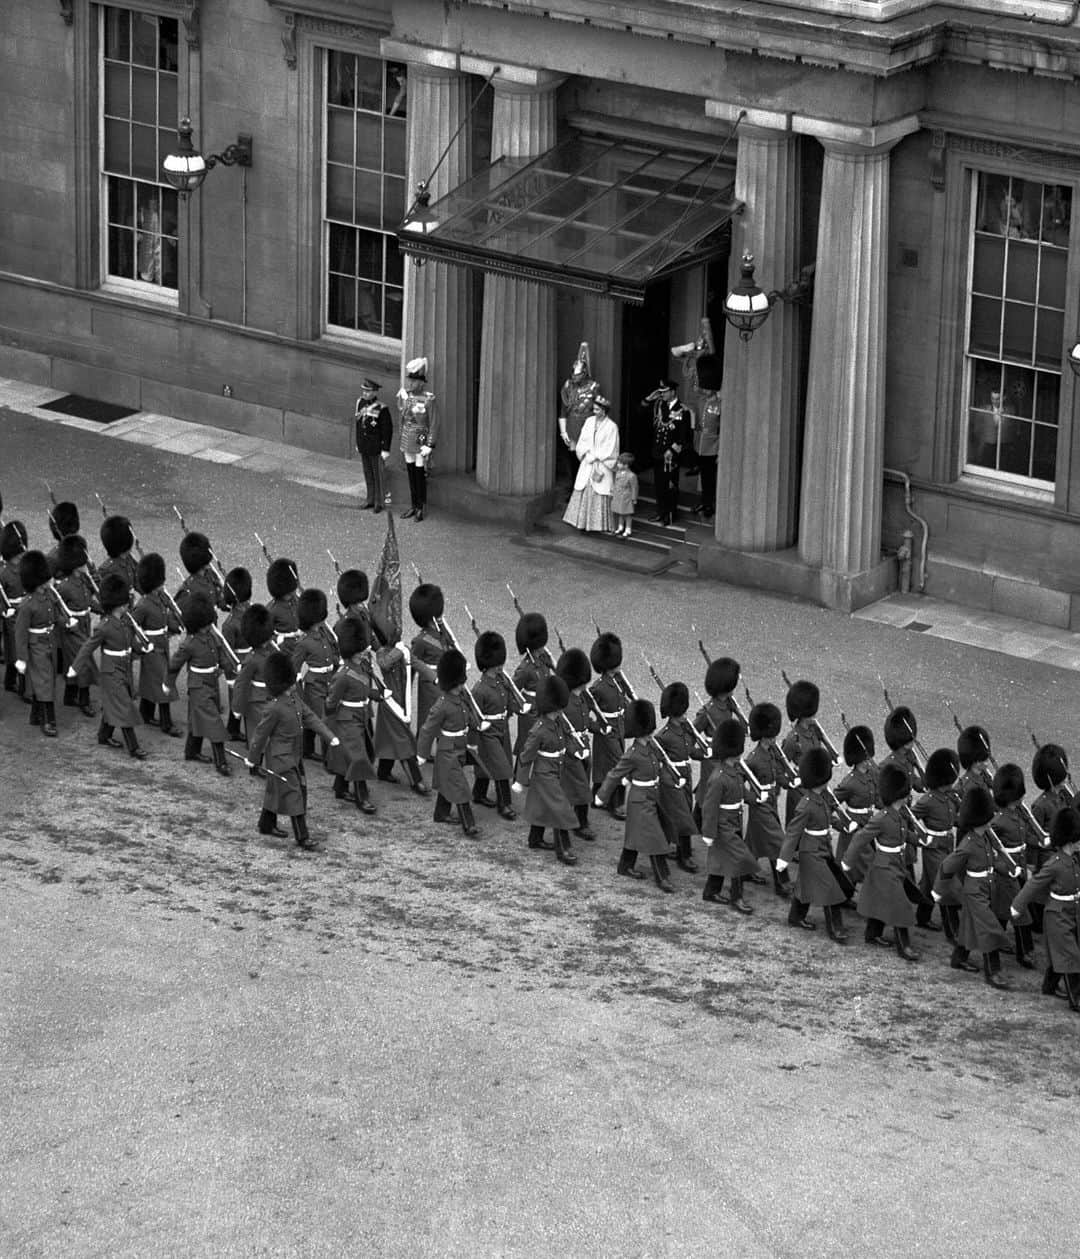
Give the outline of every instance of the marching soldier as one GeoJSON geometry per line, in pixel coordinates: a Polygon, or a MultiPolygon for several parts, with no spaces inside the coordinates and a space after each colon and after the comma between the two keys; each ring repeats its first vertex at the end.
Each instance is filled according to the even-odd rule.
{"type": "MultiPolygon", "coordinates": [[[[743,834],[743,804],[752,796],[745,785],[740,763],[745,746],[746,728],[736,720],[729,718],[720,723],[713,738],[713,753],[716,766],[712,774],[702,807],[702,841],[708,849],[707,877],[702,899],[714,903],[730,902],[732,908],[743,915],[754,911],[742,896],[744,880],[757,872],[757,862],[747,846],[743,834]],[[729,879],[729,897],[722,897],[722,891],[725,878],[729,879]]],[[[760,797],[754,796],[758,803],[766,803],[760,797]]]]}
{"type": "MultiPolygon", "coordinates": [[[[249,607],[252,596],[252,577],[250,571],[243,567],[235,567],[226,574],[222,601],[229,612],[221,627],[223,636],[238,660],[240,668],[251,652],[252,646],[243,635],[243,617],[249,607]]],[[[241,722],[233,702],[233,693],[236,677],[227,679],[227,704],[228,710],[227,733],[230,742],[243,741],[241,722]]]]}
{"type": "MultiPolygon", "coordinates": [[[[704,683],[708,700],[695,716],[693,724],[711,742],[722,721],[732,719],[742,723],[734,697],[741,675],[741,667],[738,661],[729,657],[721,657],[710,662],[707,666],[704,683]]],[[[715,762],[711,757],[706,757],[702,762],[701,772],[695,794],[695,818],[700,828],[701,810],[715,762]]]]}
{"type": "Polygon", "coordinates": [[[97,670],[92,660],[87,662],[78,676],[72,681],[66,675],[91,631],[91,613],[101,614],[101,608],[87,572],[88,558],[85,540],[79,534],[70,534],[62,538],[55,549],[55,565],[58,592],[74,615],[75,623],[61,626],[59,632],[62,670],[65,676],[64,705],[78,708],[85,716],[93,718],[96,714],[90,695],[90,687],[98,682],[97,670]]]}
{"type": "Polygon", "coordinates": [[[959,884],[939,879],[941,863],[955,846],[955,830],[960,800],[955,788],[960,768],[957,754],[950,748],[938,748],[929,756],[924,776],[925,791],[912,805],[912,812],[925,828],[929,842],[922,848],[922,870],[919,887],[926,899],[916,910],[916,923],[922,930],[935,931],[940,929],[931,921],[934,902],[938,904],[946,938],[955,945],[962,899],[959,884]],[[937,897],[932,896],[936,887],[939,893],[937,897]]]}
{"type": "Polygon", "coordinates": [[[355,405],[355,446],[362,459],[367,499],[361,506],[361,510],[373,510],[376,514],[382,512],[385,498],[383,468],[390,455],[393,424],[389,409],[378,400],[380,384],[366,377],[361,384],[361,394],[355,405]]]}
{"type": "Polygon", "coordinates": [[[704,759],[703,738],[697,734],[686,716],[689,706],[689,691],[683,682],[673,682],[664,687],[660,699],[660,715],[667,718],[666,726],[656,734],[656,740],[684,780],[682,788],[672,781],[669,772],[660,776],[660,816],[669,840],[676,848],[676,864],[688,873],[696,873],[698,868],[693,856],[692,837],[697,829],[694,819],[693,764],[704,759]]]}
{"type": "Polygon", "coordinates": [[[100,538],[108,558],[98,566],[99,582],[112,573],[123,578],[128,587],[129,597],[136,587],[137,571],[137,562],[132,553],[135,543],[135,539],[129,518],[121,515],[112,515],[104,519],[100,528],[100,538]]]}
{"type": "MultiPolygon", "coordinates": [[[[816,720],[820,702],[820,691],[816,684],[806,680],[797,680],[789,687],[785,700],[785,708],[792,725],[782,743],[783,753],[793,765],[800,766],[806,752],[814,748],[824,750],[816,720]]],[[[790,828],[806,785],[800,770],[801,787],[788,787],[785,804],[785,827],[790,828]]],[[[828,782],[832,772],[830,763],[829,774],[820,786],[828,782]]]]}
{"type": "Polygon", "coordinates": [[[436,794],[433,821],[452,822],[451,807],[456,805],[460,822],[466,836],[472,838],[479,834],[471,808],[471,791],[464,772],[470,732],[479,728],[473,709],[464,696],[467,672],[466,660],[459,651],[450,647],[440,655],[436,669],[437,686],[442,693],[431,707],[419,732],[417,741],[418,763],[422,765],[436,746],[431,787],[436,794]]]}
{"type": "Polygon", "coordinates": [[[216,609],[210,599],[202,593],[189,595],[184,614],[184,627],[188,633],[169,663],[168,682],[174,686],[176,678],[186,664],[188,671],[188,732],[184,752],[184,761],[205,763],[208,759],[201,754],[203,738],[210,741],[214,768],[221,776],[232,776],[226,760],[225,745],[227,733],[222,717],[219,677],[222,672],[231,673],[234,667],[220,640],[210,629],[216,622],[216,609]]]}
{"type": "Polygon", "coordinates": [[[4,690],[15,692],[29,704],[30,700],[26,697],[24,677],[15,668],[16,654],[14,632],[17,611],[25,596],[18,574],[18,558],[27,550],[28,538],[26,527],[20,520],[12,520],[5,523],[0,531],[0,581],[4,655],[5,665],[4,690]]]}
{"type": "Polygon", "coordinates": [[[262,605],[253,603],[242,613],[240,634],[250,647],[250,653],[242,658],[241,665],[234,680],[230,701],[232,705],[231,716],[236,718],[237,724],[243,721],[249,747],[259,722],[264,714],[270,698],[266,683],[265,670],[268,659],[274,653],[272,620],[269,611],[262,605]]]}
{"type": "MultiPolygon", "coordinates": [[[[777,861],[777,870],[783,872],[793,860],[799,866],[788,917],[788,924],[812,931],[817,925],[808,918],[809,907],[816,904],[823,908],[827,932],[836,943],[845,944],[849,936],[843,926],[841,907],[848,897],[833,873],[833,856],[831,842],[831,808],[823,793],[832,775],[832,761],[824,747],[809,745],[798,761],[798,771],[801,784],[797,805],[786,828],[785,844],[777,861]]],[[[791,712],[791,692],[801,685],[796,682],[789,691],[789,716],[791,712]]],[[[803,711],[807,705],[799,702],[795,711],[803,711]]],[[[798,692],[797,696],[809,698],[809,692],[798,692]]]]}
{"type": "Polygon", "coordinates": [[[522,657],[513,674],[513,680],[530,707],[518,714],[517,731],[513,749],[515,757],[519,756],[536,717],[535,698],[543,681],[553,672],[553,665],[546,649],[548,638],[548,628],[544,616],[536,611],[522,614],[515,629],[515,642],[517,650],[522,657]]]}
{"type": "Polygon", "coordinates": [[[212,563],[212,549],[208,537],[201,532],[187,532],[181,541],[179,551],[181,561],[187,574],[175,597],[175,601],[183,616],[186,611],[189,600],[197,594],[210,600],[213,606],[223,608],[227,607],[224,590],[212,563]]]}
{"type": "Polygon", "coordinates": [[[1014,921],[1019,921],[1031,905],[1045,905],[1043,919],[1048,961],[1042,984],[1042,993],[1055,996],[1060,980],[1064,978],[1070,1009],[1080,1013],[1080,816],[1072,809],[1062,809],[1055,815],[1050,832],[1051,854],[1043,866],[1029,878],[1014,900],[1012,910],[1014,921]]]}
{"type": "Polygon", "coordinates": [[[156,553],[148,553],[138,562],[136,579],[141,598],[132,612],[133,618],[154,649],[141,656],[138,689],[140,715],[147,726],[158,726],[163,734],[178,738],[181,732],[172,722],[171,704],[179,700],[176,689],[169,679],[169,636],[182,633],[183,627],[165,592],[166,571],[163,557],[156,553]]]}
{"type": "Polygon", "coordinates": [[[405,368],[406,377],[405,384],[396,395],[401,423],[400,436],[400,447],[405,463],[409,484],[411,504],[409,509],[401,513],[402,518],[412,518],[419,522],[424,519],[427,498],[426,489],[427,464],[436,443],[437,429],[436,396],[426,388],[428,365],[427,357],[418,357],[409,361],[405,368]]]}
{"type": "Polygon", "coordinates": [[[676,383],[663,380],[656,390],[645,399],[641,406],[652,408],[652,456],[656,513],[650,521],[670,525],[677,519],[680,467],[692,445],[692,413],[678,400],[676,383]]]}
{"type": "MultiPolygon", "coordinates": [[[[328,610],[325,592],[315,588],[307,588],[299,595],[297,608],[298,626],[302,635],[291,644],[290,655],[298,675],[298,686],[304,701],[316,716],[324,719],[326,699],[331,681],[339,660],[337,641],[333,632],[326,624],[328,610]]],[[[305,729],[303,740],[303,756],[320,762],[325,757],[325,747],[322,755],[316,754],[314,732],[305,729]]]]}
{"type": "Polygon", "coordinates": [[[906,772],[911,790],[920,791],[924,789],[924,776],[918,761],[914,745],[918,730],[916,718],[911,709],[905,706],[896,706],[886,717],[884,725],[884,739],[891,752],[882,760],[879,769],[890,763],[906,772]]]}
{"type": "Polygon", "coordinates": [[[410,641],[409,650],[412,667],[417,676],[417,728],[422,727],[430,710],[439,699],[440,688],[437,682],[437,665],[444,652],[452,646],[440,622],[444,612],[444,597],[441,588],[434,584],[422,583],[410,594],[409,611],[420,632],[410,641]]]}
{"type": "Polygon", "coordinates": [[[57,572],[56,565],[59,544],[63,538],[80,534],[80,516],[76,503],[64,500],[52,506],[48,516],[50,532],[56,544],[47,554],[50,571],[55,577],[57,572]]]}
{"type": "Polygon", "coordinates": [[[301,635],[298,620],[298,597],[299,579],[296,565],[291,559],[278,557],[269,564],[266,575],[267,591],[271,597],[266,606],[271,616],[275,645],[280,649],[291,650],[292,645],[301,635]]]}
{"type": "MultiPolygon", "coordinates": [[[[1042,840],[1033,833],[1020,807],[1026,787],[1022,769],[1015,764],[1005,763],[994,774],[992,794],[997,811],[991,824],[1004,853],[1017,866],[1017,877],[1002,876],[992,879],[991,900],[995,914],[1003,928],[1012,924],[1017,965],[1025,969],[1033,969],[1032,915],[1025,909],[1015,916],[1011,916],[1011,909],[1027,877],[1025,854],[1029,840],[1037,847],[1042,848],[1042,840]]],[[[1043,852],[1044,862],[1048,854],[1043,852]]]]}
{"type": "MultiPolygon", "coordinates": [[[[843,804],[856,823],[861,826],[873,816],[878,800],[878,767],[874,760],[875,744],[873,733],[868,726],[858,725],[852,727],[846,732],[842,749],[843,760],[850,770],[836,787],[835,795],[839,803],[843,804]]],[[[836,859],[843,863],[846,859],[845,854],[850,841],[850,834],[842,829],[836,845],[836,859]]]]}
{"type": "Polygon", "coordinates": [[[373,675],[368,658],[370,639],[366,623],[360,619],[345,617],[337,632],[341,663],[330,684],[325,706],[327,724],[340,741],[340,745],[327,751],[326,769],[334,775],[334,794],[336,799],[353,802],[361,813],[374,814],[377,808],[370,798],[368,783],[375,778],[372,718],[372,705],[382,697],[382,688],[373,675]]]}
{"type": "Polygon", "coordinates": [[[58,613],[47,557],[41,551],[27,550],[20,556],[18,564],[19,579],[25,595],[16,614],[14,627],[15,667],[25,678],[25,692],[31,703],[30,724],[40,726],[44,735],[51,738],[57,737],[55,709],[56,659],[54,644],[55,629],[67,620],[58,613]]]}
{"type": "MultiPolygon", "coordinates": [[[[1057,813],[1072,803],[1072,795],[1069,785],[1069,767],[1067,754],[1060,745],[1049,743],[1037,748],[1032,763],[1032,778],[1041,793],[1032,804],[1032,813],[1040,827],[1050,833],[1057,813]]],[[[1046,852],[1037,846],[1028,845],[1027,866],[1033,872],[1038,872],[1046,858],[1046,852]]],[[[1030,904],[1034,932],[1041,933],[1043,926],[1043,906],[1037,899],[1030,904]]]]}
{"type": "MultiPolygon", "coordinates": [[[[597,637],[590,651],[590,662],[598,676],[589,689],[597,708],[597,725],[593,730],[591,764],[594,795],[599,795],[601,786],[615,765],[620,762],[624,751],[624,713],[627,702],[627,696],[617,677],[623,658],[622,642],[616,634],[605,632],[597,637]]],[[[615,782],[604,796],[605,806],[612,817],[621,821],[626,819],[622,805],[626,792],[621,782],[615,782]]]]}
{"type": "Polygon", "coordinates": [[[565,726],[559,719],[569,701],[569,692],[565,682],[553,673],[540,681],[534,701],[535,718],[518,758],[516,777],[512,789],[516,794],[525,793],[521,813],[529,824],[528,848],[540,850],[553,850],[562,864],[574,865],[579,861],[570,844],[569,831],[576,825],[576,816],[567,799],[562,783],[562,762],[568,751],[568,736],[565,726]],[[554,843],[543,840],[545,828],[553,829],[554,843]]]}
{"type": "Polygon", "coordinates": [[[756,746],[746,758],[747,766],[766,790],[768,799],[762,801],[756,798],[749,800],[746,840],[747,846],[755,858],[768,860],[775,894],[785,900],[791,897],[790,885],[780,879],[776,866],[786,836],[779,817],[779,790],[792,785],[793,779],[776,742],[781,730],[781,712],[773,703],[758,703],[749,712],[749,737],[756,741],[756,746]]]}
{"type": "Polygon", "coordinates": [[[474,649],[474,658],[481,675],[471,691],[477,707],[490,726],[477,734],[476,770],[472,794],[473,803],[489,807],[493,803],[487,796],[488,783],[494,780],[495,802],[499,815],[511,821],[517,817],[511,803],[511,782],[513,775],[512,753],[509,733],[509,719],[518,710],[519,705],[504,671],[506,646],[503,636],[495,631],[484,631],[477,638],[474,649]]]}
{"type": "Polygon", "coordinates": [[[957,752],[963,772],[957,786],[961,799],[971,787],[978,786],[988,791],[992,791],[992,772],[990,765],[992,754],[989,734],[985,728],[976,725],[964,728],[957,736],[957,752]]]}

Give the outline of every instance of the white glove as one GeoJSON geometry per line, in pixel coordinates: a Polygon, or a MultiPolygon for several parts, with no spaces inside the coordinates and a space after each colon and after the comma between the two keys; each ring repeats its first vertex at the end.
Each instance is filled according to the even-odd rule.
{"type": "Polygon", "coordinates": [[[233,711],[231,715],[236,721],[240,721],[242,718],[242,714],[233,711]]]}
{"type": "Polygon", "coordinates": [[[519,795],[523,793],[524,789],[523,785],[516,781],[511,784],[511,789],[513,793],[519,795]]]}
{"type": "Polygon", "coordinates": [[[759,795],[757,803],[764,804],[768,802],[770,798],[768,791],[762,791],[759,795]]]}
{"type": "Polygon", "coordinates": [[[4,619],[8,619],[13,618],[16,614],[16,610],[13,608],[6,608],[3,613],[4,619]]]}
{"type": "Polygon", "coordinates": [[[939,892],[932,890],[931,895],[935,903],[942,901],[942,896],[939,892]]]}
{"type": "Polygon", "coordinates": [[[25,675],[27,671],[27,663],[22,660],[15,660],[15,666],[16,672],[21,675],[25,675]]]}
{"type": "Polygon", "coordinates": [[[69,679],[73,679],[77,677],[75,669],[72,667],[67,670],[65,676],[69,679]]]}
{"type": "Polygon", "coordinates": [[[841,862],[841,868],[845,873],[851,871],[851,866],[845,862],[841,862]]]}
{"type": "Polygon", "coordinates": [[[604,804],[599,795],[594,795],[593,803],[595,807],[604,807],[604,804]]]}
{"type": "Polygon", "coordinates": [[[422,766],[427,762],[427,758],[419,756],[416,757],[416,762],[418,766],[422,766]]]}
{"type": "Polygon", "coordinates": [[[166,684],[162,684],[162,692],[165,696],[169,696],[170,692],[170,687],[166,684]]]}
{"type": "Polygon", "coordinates": [[[492,723],[487,720],[482,720],[479,725],[479,730],[482,732],[490,729],[492,723]]]}
{"type": "Polygon", "coordinates": [[[65,628],[69,630],[74,629],[78,624],[78,617],[73,616],[67,620],[65,628]]]}
{"type": "Polygon", "coordinates": [[[714,838],[702,835],[701,839],[703,844],[707,847],[711,847],[714,842],[714,838]]]}
{"type": "Polygon", "coordinates": [[[329,746],[333,748],[340,746],[341,741],[339,737],[336,736],[331,739],[329,746]]]}
{"type": "Polygon", "coordinates": [[[381,451],[381,459],[385,462],[389,460],[390,456],[390,451],[381,451]]]}
{"type": "Polygon", "coordinates": [[[782,859],[777,858],[775,866],[778,873],[782,872],[787,869],[790,863],[782,859]]]}
{"type": "Polygon", "coordinates": [[[249,759],[245,757],[244,762],[245,766],[250,770],[255,768],[254,762],[249,759]]]}
{"type": "Polygon", "coordinates": [[[427,460],[432,453],[433,448],[429,445],[423,445],[420,449],[420,454],[423,459],[427,460]]]}
{"type": "Polygon", "coordinates": [[[678,790],[682,790],[686,784],[686,780],[680,776],[676,781],[675,785],[678,790]]]}
{"type": "Polygon", "coordinates": [[[1022,913],[1015,908],[1011,906],[1010,911],[1011,917],[1014,919],[1019,919],[1022,913]]]}

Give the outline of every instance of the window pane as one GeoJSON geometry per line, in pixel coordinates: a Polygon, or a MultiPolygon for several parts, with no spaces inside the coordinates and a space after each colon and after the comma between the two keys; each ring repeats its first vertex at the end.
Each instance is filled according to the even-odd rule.
{"type": "Polygon", "coordinates": [[[999,459],[999,470],[1020,476],[1030,476],[1031,442],[1031,426],[1021,421],[1005,419],[1002,424],[999,459]]]}
{"type": "Polygon", "coordinates": [[[974,292],[997,296],[1001,296],[1004,265],[1004,240],[988,237],[977,237],[975,241],[973,275],[973,288],[974,292]]]}
{"type": "Polygon", "coordinates": [[[327,130],[327,159],[332,162],[351,164],[353,160],[354,146],[353,120],[354,116],[351,110],[332,109],[328,110],[327,130]]]}
{"type": "Polygon", "coordinates": [[[975,296],[972,301],[971,326],[969,348],[974,351],[997,356],[1000,351],[1000,333],[1001,303],[993,299],[975,296]]]}
{"type": "Polygon", "coordinates": [[[361,56],[356,58],[356,108],[382,113],[383,101],[383,68],[381,60],[361,56]]]}
{"type": "Polygon", "coordinates": [[[360,280],[357,285],[356,328],[363,331],[380,334],[382,329],[380,286],[360,280]]]}
{"type": "Polygon", "coordinates": [[[179,117],[177,102],[177,79],[171,75],[160,75],[158,83],[159,103],[157,121],[175,131],[179,117]]]}
{"type": "Polygon", "coordinates": [[[1033,463],[1031,475],[1038,479],[1051,482],[1055,479],[1056,463],[1057,429],[1036,425],[1034,429],[1033,440],[1033,463]]]}
{"type": "Polygon", "coordinates": [[[157,132],[157,140],[158,144],[156,174],[155,178],[163,179],[162,164],[167,154],[176,152],[178,140],[176,131],[172,129],[159,128],[157,132]]]}
{"type": "Polygon", "coordinates": [[[1009,244],[1006,286],[1006,295],[1013,300],[1034,303],[1036,296],[1036,277],[1039,250],[1036,244],[1016,241],[1009,244]]]}
{"type": "Polygon", "coordinates": [[[385,238],[387,243],[386,250],[386,278],[389,283],[402,286],[404,281],[404,257],[399,250],[397,241],[395,237],[389,236],[385,238]]]}
{"type": "Polygon", "coordinates": [[[1059,417],[1060,377],[1047,373],[1037,373],[1037,385],[1034,412],[1034,418],[1042,424],[1058,426],[1059,417]]]}
{"type": "Polygon", "coordinates": [[[352,196],[354,175],[351,167],[328,165],[326,183],[327,216],[348,222],[353,220],[352,196]]]}
{"type": "Polygon", "coordinates": [[[353,55],[337,51],[330,51],[328,56],[327,77],[327,98],[329,104],[351,108],[355,106],[355,82],[354,67],[355,59],[353,55]]]}
{"type": "Polygon", "coordinates": [[[387,230],[396,231],[404,217],[405,211],[405,180],[383,177],[383,203],[382,226],[387,230]]]}
{"type": "Polygon", "coordinates": [[[158,66],[163,71],[175,73],[178,67],[177,55],[178,43],[178,21],[174,18],[159,18],[158,66]]]}
{"type": "Polygon", "coordinates": [[[131,70],[132,84],[132,118],[140,122],[153,124],[157,123],[157,76],[154,71],[136,67],[131,70]]]}
{"type": "Polygon", "coordinates": [[[1062,312],[1040,309],[1038,315],[1035,354],[1036,361],[1048,367],[1059,366],[1065,353],[1064,340],[1064,316],[1062,312]]]}
{"type": "Polygon", "coordinates": [[[374,232],[360,231],[356,233],[357,261],[357,273],[360,277],[382,279],[382,235],[374,232]]]}
{"type": "Polygon", "coordinates": [[[385,99],[386,103],[385,112],[388,117],[405,118],[407,113],[407,66],[403,63],[386,63],[385,99]]]}
{"type": "Polygon", "coordinates": [[[158,65],[158,31],[156,18],[145,14],[131,13],[132,62],[136,64],[153,68],[158,65]]]}
{"type": "Polygon", "coordinates": [[[178,233],[178,194],[175,190],[161,187],[160,191],[162,230],[164,234],[175,237],[178,233]]]}
{"type": "Polygon", "coordinates": [[[161,243],[161,284],[168,288],[178,288],[177,242],[173,239],[162,238],[161,243]]]}
{"type": "Polygon", "coordinates": [[[329,232],[329,270],[355,276],[356,259],[355,242],[356,233],[354,229],[330,223],[329,232]]]}
{"type": "Polygon", "coordinates": [[[1002,353],[1006,357],[1028,360],[1031,356],[1034,331],[1034,309],[1006,301],[1002,339],[1002,353]]]}
{"type": "Polygon", "coordinates": [[[109,192],[109,202],[108,215],[110,223],[129,227],[134,225],[133,205],[134,201],[133,192],[133,186],[129,181],[111,177],[108,182],[109,192]]]}
{"type": "Polygon", "coordinates": [[[125,175],[130,174],[129,141],[130,141],[129,127],[127,123],[106,119],[104,127],[105,168],[109,171],[125,175]]]}
{"type": "Polygon", "coordinates": [[[155,127],[134,125],[131,128],[132,155],[131,164],[132,174],[151,181],[156,181],[159,173],[156,154],[156,144],[157,132],[155,127]]]}
{"type": "Polygon", "coordinates": [[[108,263],[108,273],[123,278],[134,278],[133,253],[134,234],[130,231],[114,226],[109,228],[108,263]]]}
{"type": "Polygon", "coordinates": [[[403,293],[401,289],[393,288],[388,286],[385,290],[385,306],[383,335],[400,338],[402,334],[403,312],[403,293]]]}
{"type": "Polygon", "coordinates": [[[1065,304],[1066,270],[1067,254],[1063,251],[1043,248],[1041,252],[1039,290],[1039,300],[1042,305],[1063,309],[1065,304]]]}
{"type": "Polygon", "coordinates": [[[1005,199],[1008,195],[1009,181],[1007,177],[983,173],[979,175],[977,214],[976,218],[977,230],[1002,235],[1006,235],[1003,211],[1006,207],[1005,199]]]}
{"type": "Polygon", "coordinates": [[[405,122],[386,120],[384,128],[384,146],[383,169],[390,173],[404,175],[406,168],[405,122]]]}
{"type": "Polygon", "coordinates": [[[356,328],[355,305],[355,283],[353,279],[330,274],[328,286],[328,304],[327,319],[329,324],[351,328],[356,328]]]}
{"type": "Polygon", "coordinates": [[[381,191],[381,181],[379,176],[361,170],[356,172],[355,189],[355,222],[375,226],[381,225],[380,209],[381,191]]]}
{"type": "Polygon", "coordinates": [[[124,119],[130,116],[129,76],[130,71],[127,65],[108,62],[105,66],[105,114],[124,119]]]}
{"type": "Polygon", "coordinates": [[[1045,186],[1043,190],[1044,194],[1042,229],[1042,238],[1045,243],[1060,247],[1067,247],[1069,240],[1071,213],[1071,189],[1059,186],[1045,186]]]}
{"type": "Polygon", "coordinates": [[[128,62],[130,53],[129,43],[130,14],[128,10],[108,8],[106,12],[105,33],[105,57],[128,62]]]}
{"type": "Polygon", "coordinates": [[[376,171],[381,169],[381,143],[382,121],[379,117],[363,114],[356,114],[357,127],[356,134],[356,165],[376,171]]]}

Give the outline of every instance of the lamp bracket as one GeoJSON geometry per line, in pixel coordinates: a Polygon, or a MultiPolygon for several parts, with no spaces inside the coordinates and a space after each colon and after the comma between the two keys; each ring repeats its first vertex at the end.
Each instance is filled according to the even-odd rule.
{"type": "Polygon", "coordinates": [[[198,49],[200,45],[201,25],[201,0],[186,0],[181,15],[185,33],[185,38],[187,45],[190,49],[198,49]]]}
{"type": "Polygon", "coordinates": [[[72,26],[74,18],[73,7],[73,0],[59,0],[59,6],[64,25],[72,26]]]}
{"type": "Polygon", "coordinates": [[[816,263],[811,263],[801,269],[798,276],[782,289],[769,291],[767,295],[770,305],[774,305],[778,301],[783,303],[803,306],[812,304],[816,263]]]}
{"type": "Polygon", "coordinates": [[[205,157],[206,166],[208,170],[219,164],[229,166],[252,167],[252,151],[253,145],[252,136],[248,134],[239,134],[236,143],[230,145],[220,154],[212,154],[205,157]]]}

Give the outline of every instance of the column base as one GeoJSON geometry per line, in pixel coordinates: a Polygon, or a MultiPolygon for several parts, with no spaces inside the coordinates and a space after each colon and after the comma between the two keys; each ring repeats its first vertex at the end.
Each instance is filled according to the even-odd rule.
{"type": "Polygon", "coordinates": [[[554,487],[535,495],[501,495],[481,487],[471,474],[453,473],[431,475],[427,483],[427,497],[430,506],[455,516],[502,524],[511,529],[526,530],[536,521],[554,510],[558,491],[554,487]]]}
{"type": "Polygon", "coordinates": [[[895,591],[899,585],[896,557],[885,557],[870,569],[857,574],[847,574],[810,566],[801,558],[796,548],[770,552],[746,552],[725,547],[713,540],[702,543],[698,555],[698,576],[725,581],[731,584],[791,596],[833,609],[849,613],[878,600],[895,591]]]}

